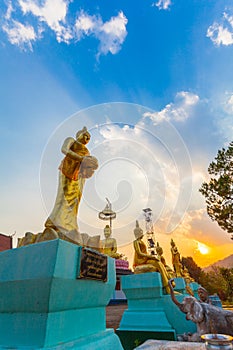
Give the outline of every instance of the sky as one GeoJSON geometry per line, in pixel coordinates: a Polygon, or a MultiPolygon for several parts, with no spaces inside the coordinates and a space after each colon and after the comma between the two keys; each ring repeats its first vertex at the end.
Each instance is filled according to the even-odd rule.
{"type": "Polygon", "coordinates": [[[202,1],[192,0],[134,0],[115,1],[23,0],[3,0],[0,5],[0,94],[1,132],[0,147],[1,167],[0,232],[9,235],[14,234],[14,243],[28,231],[35,233],[43,231],[45,221],[53,206],[57,188],[58,167],[62,158],[61,147],[65,137],[73,137],[85,124],[91,132],[91,140],[88,146],[91,154],[97,157],[100,166],[93,177],[87,180],[79,210],[78,221],[80,232],[103,236],[103,229],[106,223],[98,219],[98,214],[105,206],[108,197],[117,216],[113,223],[113,236],[117,239],[119,251],[124,253],[132,263],[135,220],[139,222],[145,233],[145,221],[142,210],[148,207],[152,209],[155,238],[163,248],[167,263],[171,262],[170,245],[171,237],[175,241],[182,256],[192,256],[201,267],[232,254],[232,242],[229,235],[207,216],[204,198],[198,191],[203,181],[208,181],[208,166],[221,147],[226,147],[233,138],[233,5],[231,0],[202,1]]]}

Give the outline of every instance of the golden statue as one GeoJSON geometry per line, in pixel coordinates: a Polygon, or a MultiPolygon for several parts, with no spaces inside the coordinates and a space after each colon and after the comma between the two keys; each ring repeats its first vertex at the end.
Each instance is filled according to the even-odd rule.
{"type": "Polygon", "coordinates": [[[134,230],[134,234],[136,239],[133,243],[134,247],[134,261],[133,266],[135,274],[149,272],[160,272],[162,280],[163,285],[165,288],[167,293],[171,293],[168,285],[168,275],[166,270],[163,264],[160,260],[159,258],[154,255],[150,255],[147,253],[147,249],[145,244],[142,240],[143,236],[143,231],[139,226],[138,221],[136,221],[136,227],[134,230]]]}
{"type": "Polygon", "coordinates": [[[17,248],[18,247],[24,246],[35,243],[37,236],[37,235],[30,232],[26,232],[24,237],[20,238],[18,238],[17,248]]]}
{"type": "Polygon", "coordinates": [[[57,195],[54,207],[44,226],[52,232],[59,232],[59,234],[67,236],[78,243],[82,243],[78,228],[77,219],[78,210],[85,182],[86,179],[91,177],[96,169],[98,168],[98,162],[95,157],[91,156],[86,146],[90,139],[90,135],[85,126],[84,128],[76,133],[76,139],[69,137],[65,140],[61,149],[65,156],[61,163],[60,167],[59,182],[57,195]]]}
{"type": "Polygon", "coordinates": [[[26,233],[24,237],[18,240],[18,247],[26,245],[59,238],[80,245],[89,247],[100,251],[100,237],[99,235],[91,237],[86,233],[79,233],[77,219],[78,210],[82,195],[84,185],[87,178],[90,178],[98,167],[98,162],[96,158],[91,156],[86,146],[90,139],[90,135],[85,126],[84,128],[76,133],[76,139],[70,137],[65,140],[62,147],[62,152],[65,156],[59,167],[60,172],[59,177],[59,182],[57,195],[54,207],[51,213],[45,223],[45,228],[43,232],[36,234],[29,232],[26,233]]]}
{"type": "Polygon", "coordinates": [[[166,261],[163,255],[163,248],[159,245],[159,241],[158,243],[157,241],[156,252],[160,260],[163,264],[167,272],[169,280],[170,279],[171,279],[175,277],[175,276],[174,272],[170,266],[166,264],[166,261]]]}
{"type": "Polygon", "coordinates": [[[183,277],[186,283],[190,283],[195,281],[190,275],[188,270],[186,266],[184,266],[181,272],[182,273],[182,277],[183,277]]]}
{"type": "Polygon", "coordinates": [[[101,241],[102,245],[102,252],[107,255],[113,258],[120,259],[122,256],[122,254],[117,253],[117,244],[116,239],[111,237],[111,235],[112,231],[110,226],[108,225],[106,225],[104,229],[104,233],[105,239],[101,241]]]}
{"type": "Polygon", "coordinates": [[[191,294],[189,295],[194,296],[194,293],[190,285],[191,282],[194,282],[194,280],[190,275],[188,270],[186,266],[185,265],[181,271],[182,277],[184,278],[186,285],[185,289],[186,289],[187,294],[191,294]]]}
{"type": "Polygon", "coordinates": [[[180,259],[180,254],[173,239],[172,238],[170,243],[171,245],[172,261],[173,267],[177,278],[178,277],[182,277],[182,272],[181,274],[182,267],[180,259]]]}

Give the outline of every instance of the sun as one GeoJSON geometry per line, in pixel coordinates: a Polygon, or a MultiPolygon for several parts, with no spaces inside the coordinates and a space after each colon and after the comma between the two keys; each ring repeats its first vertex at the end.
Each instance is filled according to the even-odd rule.
{"type": "Polygon", "coordinates": [[[197,241],[197,246],[198,244],[197,250],[203,255],[205,255],[209,253],[209,249],[208,246],[207,246],[204,244],[197,241]]]}

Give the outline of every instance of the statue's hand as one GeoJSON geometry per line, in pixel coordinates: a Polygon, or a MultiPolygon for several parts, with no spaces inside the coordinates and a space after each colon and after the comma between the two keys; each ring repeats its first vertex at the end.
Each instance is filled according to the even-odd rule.
{"type": "MultiPolygon", "coordinates": [[[[160,261],[160,258],[156,256],[152,256],[152,259],[156,261],[160,261]]],[[[151,257],[151,256],[150,255],[150,257],[151,257]]]]}

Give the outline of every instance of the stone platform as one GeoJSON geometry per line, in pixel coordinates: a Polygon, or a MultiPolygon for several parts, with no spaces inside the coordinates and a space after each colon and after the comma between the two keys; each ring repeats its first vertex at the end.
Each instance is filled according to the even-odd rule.
{"type": "Polygon", "coordinates": [[[135,348],[135,350],[202,350],[206,349],[204,344],[202,343],[180,342],[157,340],[148,340],[143,344],[135,348]]]}
{"type": "Polygon", "coordinates": [[[73,349],[88,350],[111,349],[122,350],[121,344],[113,329],[106,329],[106,323],[105,308],[109,301],[114,290],[116,281],[114,260],[90,250],[85,250],[80,246],[58,239],[9,250],[0,253],[0,349],[73,349]]]}

